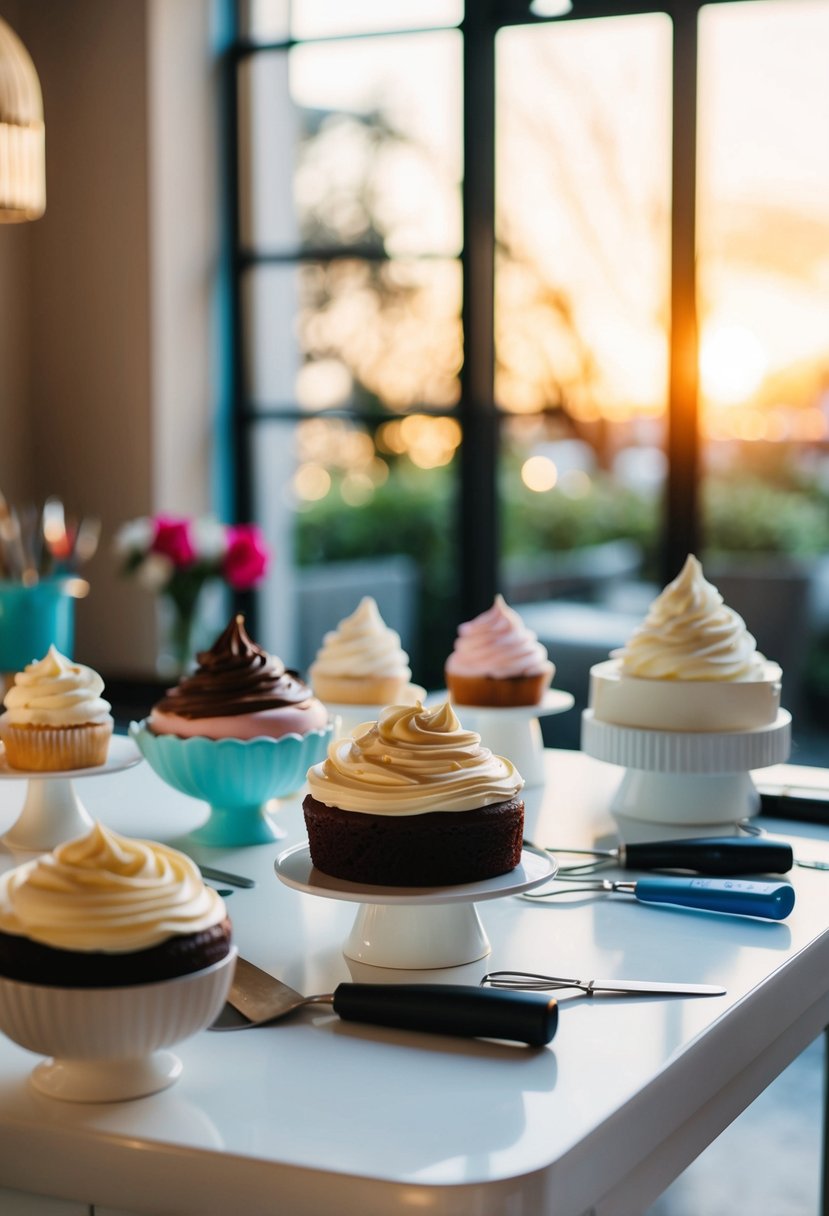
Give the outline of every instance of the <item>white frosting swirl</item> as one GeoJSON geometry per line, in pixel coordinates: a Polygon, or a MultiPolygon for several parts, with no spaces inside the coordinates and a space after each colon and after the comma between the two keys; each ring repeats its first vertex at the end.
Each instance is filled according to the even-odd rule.
{"type": "Polygon", "coordinates": [[[222,922],[227,915],[221,896],[204,884],[199,869],[191,859],[176,850],[154,842],[125,838],[97,823],[86,836],[62,844],[53,851],[0,875],[0,931],[26,937],[58,949],[123,953],[147,949],[175,935],[197,933],[222,922]]]}
{"type": "Polygon", "coordinates": [[[757,651],[755,639],[748,631],[742,618],[736,612],[724,605],[722,596],[713,585],[705,580],[700,563],[693,555],[689,555],[679,576],[666,587],[652,604],[645,620],[622,649],[610,653],[617,660],[623,674],[646,679],[708,681],[752,681],[766,679],[766,658],[757,651]]]}
{"type": "Polygon", "coordinates": [[[448,701],[430,709],[423,706],[391,706],[382,710],[377,722],[358,728],[351,738],[335,740],[329,747],[327,759],[309,770],[307,778],[311,795],[324,804],[351,811],[394,816],[419,814],[432,811],[466,811],[514,799],[525,783],[511,762],[482,746],[478,733],[463,729],[448,701]]]}
{"type": "Polygon", "coordinates": [[[393,677],[408,681],[411,677],[408,656],[402,647],[399,634],[384,623],[374,599],[367,595],[360,602],[354,613],[340,622],[336,630],[324,634],[322,646],[309,670],[311,681],[317,675],[329,677],[393,677]]]}
{"type": "Polygon", "coordinates": [[[472,620],[460,625],[453,649],[446,662],[446,671],[451,674],[476,677],[486,676],[498,679],[504,679],[533,675],[548,671],[553,675],[554,667],[549,661],[546,648],[538,641],[535,633],[527,627],[517,612],[508,606],[501,595],[496,595],[492,607],[472,620]]]}
{"type": "Polygon", "coordinates": [[[109,703],[100,696],[104,687],[103,679],[90,668],[68,660],[52,644],[45,657],[27,665],[24,671],[16,674],[13,685],[5,695],[4,702],[7,711],[3,718],[11,725],[69,726],[91,723],[104,723],[111,720],[109,703]]]}

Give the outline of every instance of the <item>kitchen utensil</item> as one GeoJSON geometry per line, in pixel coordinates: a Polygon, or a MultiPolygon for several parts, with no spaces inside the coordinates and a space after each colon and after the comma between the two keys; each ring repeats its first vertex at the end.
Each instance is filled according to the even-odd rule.
{"type": "Polygon", "coordinates": [[[728,876],[787,872],[793,866],[793,854],[790,845],[768,839],[732,837],[701,837],[677,840],[662,840],[624,844],[608,849],[566,849],[550,846],[547,850],[557,855],[562,853],[590,857],[592,861],[560,867],[559,874],[591,873],[600,868],[612,865],[627,870],[658,870],[679,869],[714,876],[728,876]]]}
{"type": "MultiPolygon", "coordinates": [[[[755,839],[759,837],[771,839],[767,831],[748,819],[738,821],[738,828],[755,839]]],[[[794,858],[794,865],[803,868],[829,871],[829,861],[804,858],[794,858]]],[[[829,809],[829,803],[825,803],[827,809],[829,809]]]]}
{"type": "Polygon", "coordinates": [[[255,880],[213,867],[197,863],[202,874],[206,878],[241,888],[251,889],[256,886],[255,880]]]}
{"type": "Polygon", "coordinates": [[[682,878],[665,876],[644,878],[636,881],[568,877],[565,881],[573,886],[522,893],[520,898],[542,900],[576,892],[583,893],[591,891],[630,894],[640,902],[666,904],[779,920],[785,918],[792,910],[795,900],[794,888],[787,882],[751,881],[744,879],[682,878]]]}
{"type": "Polygon", "coordinates": [[[489,973],[482,978],[481,985],[500,989],[534,991],[577,989],[591,996],[598,993],[641,995],[657,995],[698,996],[725,995],[726,989],[722,986],[691,983],[686,984],[673,982],[616,980],[603,982],[595,980],[587,981],[557,977],[529,972],[504,970],[489,973]]]}
{"type": "Polygon", "coordinates": [[[556,1029],[558,1013],[556,999],[528,992],[501,992],[472,986],[433,984],[380,984],[342,983],[330,994],[303,996],[240,956],[227,1000],[237,1015],[223,1015],[209,1028],[216,1031],[244,1029],[271,1023],[305,1005],[328,1004],[342,1019],[405,1029],[470,1037],[487,1037],[519,1041],[532,1046],[542,1046],[552,1040],[556,1029]]]}

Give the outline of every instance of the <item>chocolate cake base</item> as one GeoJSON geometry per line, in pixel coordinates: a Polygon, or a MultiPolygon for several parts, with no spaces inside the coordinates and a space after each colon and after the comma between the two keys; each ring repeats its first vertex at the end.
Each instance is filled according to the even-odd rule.
{"type": "Polygon", "coordinates": [[[186,935],[178,935],[145,950],[121,953],[75,951],[55,948],[24,937],[0,932],[0,976],[20,982],[63,988],[103,988],[132,986],[171,979],[207,968],[227,956],[231,945],[231,924],[226,920],[204,931],[186,935]]]}
{"type": "Polygon", "coordinates": [[[426,887],[454,885],[485,880],[511,871],[519,864],[523,842],[524,802],[519,798],[466,812],[437,812],[400,816],[354,812],[328,806],[307,795],[303,807],[312,863],[317,869],[333,877],[361,884],[426,887]]]}

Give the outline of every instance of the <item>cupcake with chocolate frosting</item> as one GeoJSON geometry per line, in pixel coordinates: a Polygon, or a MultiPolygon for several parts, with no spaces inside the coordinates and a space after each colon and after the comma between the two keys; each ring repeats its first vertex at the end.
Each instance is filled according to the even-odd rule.
{"type": "Polygon", "coordinates": [[[181,738],[200,737],[214,739],[251,739],[261,737],[280,738],[288,734],[304,735],[327,726],[328,712],[295,672],[287,669],[282,660],[268,653],[251,639],[245,629],[243,616],[236,615],[208,651],[199,652],[197,670],[168,691],[152,709],[149,718],[149,727],[156,734],[172,734],[181,738]]]}
{"type": "Polygon", "coordinates": [[[210,649],[199,653],[197,670],[168,691],[143,721],[130,723],[129,734],[158,775],[177,790],[210,804],[209,820],[191,833],[192,838],[210,846],[228,847],[271,842],[284,833],[271,822],[271,801],[299,791],[309,767],[324,756],[333,727],[328,711],[296,673],[249,638],[242,615],[235,616],[210,649]]]}

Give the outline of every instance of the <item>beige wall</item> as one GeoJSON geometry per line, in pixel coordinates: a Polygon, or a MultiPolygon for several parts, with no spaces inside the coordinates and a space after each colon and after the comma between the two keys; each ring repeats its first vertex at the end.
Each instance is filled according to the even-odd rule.
{"type": "Polygon", "coordinates": [[[28,0],[1,9],[28,46],[42,82],[47,136],[47,213],[37,223],[0,230],[0,303],[5,321],[0,339],[0,489],[16,500],[58,494],[71,511],[99,514],[105,527],[101,551],[88,570],[93,593],[78,606],[76,656],[108,674],[150,674],[155,652],[155,607],[150,596],[117,577],[109,547],[120,522],[156,510],[202,511],[209,507],[208,477],[212,402],[210,347],[212,277],[216,256],[214,83],[209,51],[211,5],[205,0],[28,0]]]}

